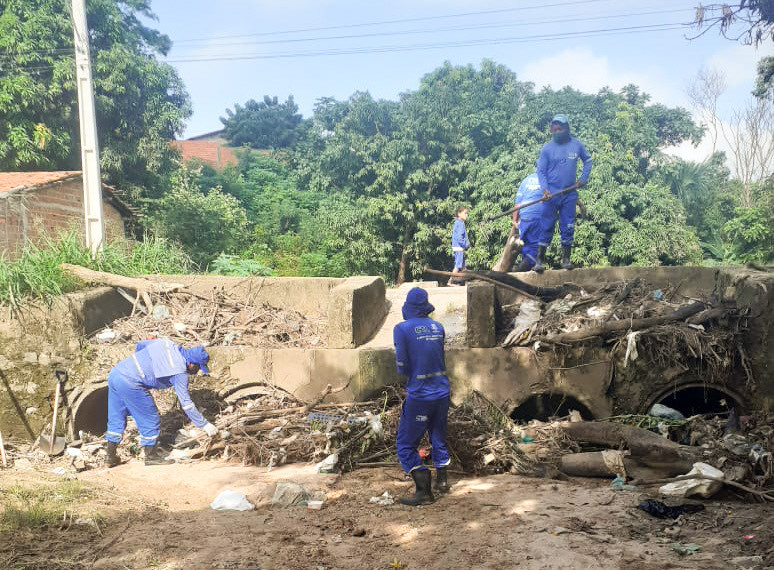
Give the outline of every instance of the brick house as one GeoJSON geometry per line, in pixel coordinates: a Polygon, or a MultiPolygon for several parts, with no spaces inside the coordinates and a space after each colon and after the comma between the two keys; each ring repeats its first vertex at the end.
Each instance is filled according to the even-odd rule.
{"type": "MultiPolygon", "coordinates": [[[[8,258],[18,257],[26,242],[37,242],[43,236],[55,237],[61,232],[75,227],[82,233],[84,228],[83,181],[80,171],[41,171],[37,172],[0,172],[0,252],[8,258]]],[[[126,236],[127,227],[134,216],[132,209],[118,197],[116,190],[103,185],[103,213],[107,240],[126,236]]]]}
{"type": "Polygon", "coordinates": [[[190,138],[186,140],[176,140],[171,143],[173,147],[179,149],[182,155],[183,161],[193,160],[197,160],[205,163],[217,170],[221,170],[227,166],[237,164],[238,160],[234,149],[226,144],[226,140],[222,136],[224,130],[220,130],[190,138]]]}

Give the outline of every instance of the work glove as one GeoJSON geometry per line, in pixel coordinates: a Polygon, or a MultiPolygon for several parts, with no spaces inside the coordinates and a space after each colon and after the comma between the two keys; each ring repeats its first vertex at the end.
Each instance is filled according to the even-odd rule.
{"type": "Polygon", "coordinates": [[[218,430],[213,424],[208,422],[202,428],[207,435],[211,437],[212,437],[218,434],[218,430]]]}
{"type": "Polygon", "coordinates": [[[544,189],[543,199],[547,200],[551,198],[551,193],[548,188],[544,189]]]}

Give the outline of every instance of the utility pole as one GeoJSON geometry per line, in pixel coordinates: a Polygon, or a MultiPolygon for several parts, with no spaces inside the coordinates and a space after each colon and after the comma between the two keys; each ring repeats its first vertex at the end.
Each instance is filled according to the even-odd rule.
{"type": "Polygon", "coordinates": [[[86,244],[94,256],[102,250],[104,239],[104,227],[101,176],[99,162],[99,151],[96,122],[88,32],[85,7],[85,0],[72,0],[72,13],[74,36],[76,72],[80,130],[82,173],[84,193],[85,228],[86,244]]]}

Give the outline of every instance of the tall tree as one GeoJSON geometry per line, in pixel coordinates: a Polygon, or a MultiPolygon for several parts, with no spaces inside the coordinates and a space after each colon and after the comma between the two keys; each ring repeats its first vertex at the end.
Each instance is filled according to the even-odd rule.
{"type": "MultiPolygon", "coordinates": [[[[158,56],[168,54],[171,44],[168,37],[144,25],[140,18],[154,19],[148,0],[90,0],[87,4],[87,19],[92,57],[98,132],[100,142],[102,171],[109,182],[134,190],[136,195],[153,195],[161,182],[156,172],[164,169],[173,155],[167,142],[182,130],[184,120],[190,115],[189,98],[175,69],[157,60],[158,56]]],[[[0,169],[80,169],[78,114],[70,4],[67,0],[5,0],[0,11],[0,169]]]]}
{"type": "Polygon", "coordinates": [[[279,149],[293,147],[302,132],[302,115],[298,113],[298,108],[291,94],[284,103],[279,103],[277,97],[264,96],[263,101],[248,100],[244,106],[236,104],[233,111],[226,109],[227,118],[219,118],[224,126],[224,135],[232,145],[239,146],[246,145],[256,149],[279,149]]]}

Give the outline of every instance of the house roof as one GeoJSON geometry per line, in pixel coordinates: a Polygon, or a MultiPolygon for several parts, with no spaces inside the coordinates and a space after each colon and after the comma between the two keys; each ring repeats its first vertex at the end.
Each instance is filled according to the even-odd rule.
{"type": "MultiPolygon", "coordinates": [[[[80,179],[82,175],[81,171],[32,171],[30,172],[0,172],[0,198],[5,194],[17,191],[26,191],[56,183],[76,179],[80,179]]],[[[114,187],[103,184],[102,188],[103,200],[110,203],[126,217],[132,217],[137,215],[136,210],[120,198],[122,193],[114,187]]]]}
{"type": "Polygon", "coordinates": [[[15,190],[34,187],[62,181],[81,175],[81,171],[34,171],[32,172],[0,172],[0,192],[10,191],[15,190]]]}

